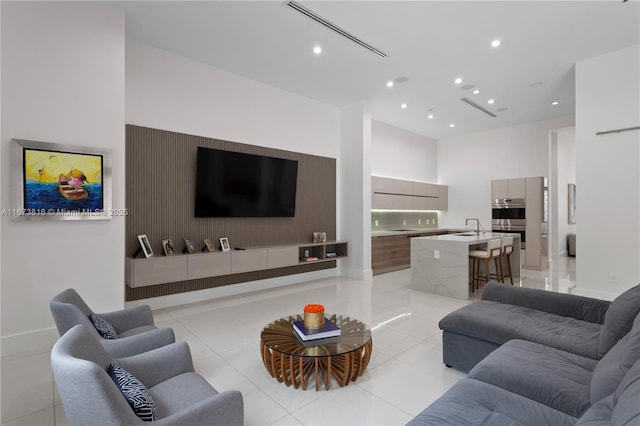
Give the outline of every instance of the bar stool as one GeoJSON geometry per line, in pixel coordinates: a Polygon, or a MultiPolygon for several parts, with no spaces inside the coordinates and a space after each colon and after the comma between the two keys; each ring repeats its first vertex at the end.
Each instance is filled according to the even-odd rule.
{"type": "Polygon", "coordinates": [[[503,266],[505,259],[509,275],[511,285],[513,285],[512,272],[511,267],[510,256],[513,252],[513,237],[505,237],[501,239],[502,246],[502,250],[500,262],[500,268],[501,282],[505,282],[505,277],[503,269],[503,266]]]}
{"type": "Polygon", "coordinates": [[[479,285],[479,281],[483,279],[485,283],[491,278],[490,269],[491,260],[493,260],[496,269],[495,278],[499,280],[501,276],[500,259],[502,252],[502,239],[492,239],[487,242],[487,250],[471,250],[469,253],[469,257],[472,262],[472,280],[471,284],[477,289],[479,285]],[[480,275],[480,261],[484,262],[485,276],[480,275]]]}

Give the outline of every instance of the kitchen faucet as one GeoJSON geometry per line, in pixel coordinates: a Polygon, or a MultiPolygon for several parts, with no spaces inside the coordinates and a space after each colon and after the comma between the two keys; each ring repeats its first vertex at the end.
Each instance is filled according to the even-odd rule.
{"type": "Polygon", "coordinates": [[[465,226],[468,226],[468,222],[471,221],[476,221],[477,225],[476,226],[476,234],[478,234],[479,236],[480,230],[480,224],[479,219],[475,218],[467,218],[465,221],[465,226]]]}

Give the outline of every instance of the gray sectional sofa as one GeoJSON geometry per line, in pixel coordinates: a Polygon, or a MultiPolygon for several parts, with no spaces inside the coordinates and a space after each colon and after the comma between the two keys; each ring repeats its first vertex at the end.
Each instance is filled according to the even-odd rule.
{"type": "Polygon", "coordinates": [[[640,285],[627,291],[611,302],[577,296],[513,287],[492,283],[486,286],[481,300],[451,313],[440,321],[443,332],[443,359],[446,364],[469,372],[468,376],[461,380],[408,424],[412,426],[421,425],[640,425],[640,285]]]}

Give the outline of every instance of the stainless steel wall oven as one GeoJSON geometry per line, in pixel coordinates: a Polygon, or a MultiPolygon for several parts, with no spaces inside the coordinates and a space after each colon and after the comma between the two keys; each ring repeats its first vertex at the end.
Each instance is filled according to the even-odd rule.
{"type": "Polygon", "coordinates": [[[510,233],[516,233],[520,235],[522,249],[526,249],[526,207],[524,199],[517,199],[495,199],[492,203],[492,231],[510,233]]]}

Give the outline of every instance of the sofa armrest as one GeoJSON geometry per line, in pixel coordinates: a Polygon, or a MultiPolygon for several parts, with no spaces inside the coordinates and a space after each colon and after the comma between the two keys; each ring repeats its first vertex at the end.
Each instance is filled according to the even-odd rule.
{"type": "Polygon", "coordinates": [[[115,339],[100,339],[100,342],[106,350],[110,353],[112,357],[117,358],[128,357],[159,348],[175,342],[175,336],[174,331],[170,328],[162,328],[147,331],[139,334],[115,339]]]}
{"type": "Polygon", "coordinates": [[[116,362],[123,368],[132,374],[148,388],[150,388],[160,383],[178,375],[189,372],[194,372],[194,369],[190,350],[186,342],[179,342],[140,354],[124,358],[117,359],[116,362]]]}
{"type": "Polygon", "coordinates": [[[118,333],[138,327],[149,325],[154,325],[154,321],[152,311],[148,305],[144,305],[118,311],[103,313],[96,313],[101,317],[111,324],[118,333]]]}
{"type": "Polygon", "coordinates": [[[179,412],[153,422],[159,426],[168,425],[197,425],[220,426],[242,426],[244,423],[244,412],[243,399],[241,393],[236,390],[231,390],[214,395],[191,406],[179,412]]]}
{"type": "Polygon", "coordinates": [[[559,293],[543,290],[509,286],[492,281],[486,284],[483,290],[481,299],[491,301],[519,306],[598,324],[603,324],[606,312],[611,302],[607,301],[569,294],[559,293]]]}

